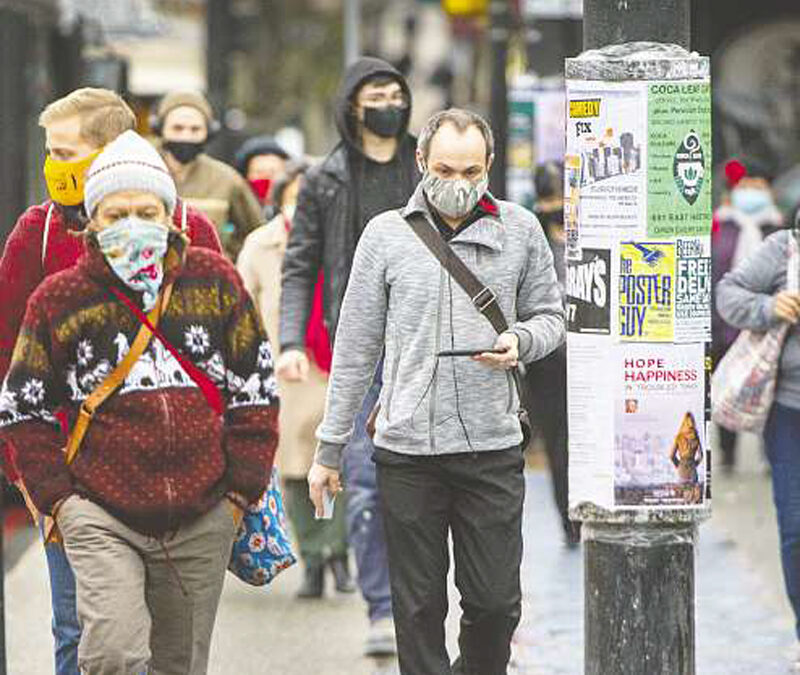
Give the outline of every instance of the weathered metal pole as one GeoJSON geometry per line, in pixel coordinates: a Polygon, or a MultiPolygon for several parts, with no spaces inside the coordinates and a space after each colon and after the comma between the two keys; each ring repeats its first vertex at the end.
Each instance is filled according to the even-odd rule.
{"type": "Polygon", "coordinates": [[[584,0],[583,46],[584,50],[595,49],[609,45],[641,41],[675,44],[688,49],[690,45],[690,0],[584,0]]]}
{"type": "Polygon", "coordinates": [[[695,319],[679,319],[674,297],[644,300],[636,310],[643,319],[634,337],[626,320],[631,301],[624,284],[641,274],[671,284],[685,268],[680,266],[681,250],[705,260],[709,254],[710,200],[705,201],[711,172],[708,60],[690,55],[690,0],[584,0],[584,50],[598,50],[567,61],[568,99],[567,208],[568,266],[610,269],[604,278],[611,301],[599,306],[596,295],[572,288],[570,340],[570,457],[570,502],[573,516],[583,521],[585,576],[585,675],[695,675],[694,551],[697,523],[709,515],[708,440],[703,417],[708,415],[704,345],[711,331],[705,327],[706,299],[699,299],[695,319]],[[692,373],[693,385],[667,385],[679,370],[692,373]],[[587,392],[587,382],[613,378],[613,385],[587,392]],[[665,320],[645,325],[654,312],[665,320]],[[601,374],[603,359],[613,364],[601,374]]]}
{"type": "Polygon", "coordinates": [[[489,7],[491,52],[492,56],[490,99],[490,122],[495,136],[495,156],[490,178],[490,189],[497,198],[505,199],[507,190],[506,179],[506,155],[508,124],[508,90],[506,78],[507,60],[511,18],[509,0],[490,0],[489,7]]]}
{"type": "Polygon", "coordinates": [[[344,0],[343,13],[344,11],[344,56],[345,68],[349,66],[361,56],[361,4],[360,0],[344,0]]]}

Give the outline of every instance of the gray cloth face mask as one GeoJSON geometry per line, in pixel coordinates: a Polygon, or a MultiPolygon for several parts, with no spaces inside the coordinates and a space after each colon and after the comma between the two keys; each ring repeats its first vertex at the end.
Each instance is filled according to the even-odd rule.
{"type": "Polygon", "coordinates": [[[488,189],[488,174],[475,184],[466,179],[443,179],[426,170],[422,179],[422,187],[431,205],[442,214],[450,218],[462,218],[471,212],[488,189]]]}

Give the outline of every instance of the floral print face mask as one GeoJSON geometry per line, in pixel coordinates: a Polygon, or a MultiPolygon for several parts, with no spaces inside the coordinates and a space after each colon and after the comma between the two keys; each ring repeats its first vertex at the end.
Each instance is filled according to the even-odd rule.
{"type": "Polygon", "coordinates": [[[124,284],[133,290],[143,294],[143,303],[145,311],[149,311],[154,307],[163,281],[164,273],[163,261],[168,245],[168,230],[165,225],[152,222],[135,217],[128,217],[119,220],[97,234],[97,240],[101,251],[111,269],[124,284]]]}

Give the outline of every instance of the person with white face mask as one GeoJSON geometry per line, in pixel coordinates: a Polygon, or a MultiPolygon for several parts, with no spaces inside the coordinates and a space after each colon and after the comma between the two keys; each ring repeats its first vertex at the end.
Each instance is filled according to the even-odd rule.
{"type": "MultiPolygon", "coordinates": [[[[748,161],[744,164],[733,159],[725,167],[728,195],[714,214],[714,225],[712,237],[712,284],[714,289],[725,274],[736,267],[755,251],[766,237],[783,227],[783,218],[774,201],[766,169],[754,161],[748,161]]],[[[738,335],[738,329],[723,321],[716,309],[716,299],[712,294],[712,357],[715,364],[719,362],[738,335]]],[[[736,433],[720,427],[719,431],[722,471],[732,472],[736,463],[736,433]]]]}
{"type": "MultiPolygon", "coordinates": [[[[306,325],[305,351],[309,358],[308,377],[302,381],[290,381],[278,373],[278,385],[281,399],[280,422],[281,436],[278,455],[287,509],[306,570],[303,582],[297,594],[299,598],[319,598],[323,596],[325,568],[330,568],[337,592],[351,593],[356,590],[349,571],[347,538],[344,500],[337,500],[332,520],[315,519],[307,488],[306,477],[314,456],[313,434],[322,419],[331,358],[330,338],[323,319],[322,295],[323,279],[321,274],[315,289],[314,300],[306,325]]],[[[273,185],[270,197],[279,212],[271,221],[253,231],[246,239],[237,261],[237,267],[256,304],[268,334],[272,339],[276,358],[280,358],[281,348],[277,340],[281,297],[281,270],[291,229],[299,190],[309,165],[302,161],[289,161],[285,172],[273,185]]]]}
{"type": "Polygon", "coordinates": [[[524,492],[522,433],[512,370],[519,362],[540,360],[559,346],[565,337],[563,304],[548,243],[535,216],[518,205],[495,199],[486,188],[493,157],[493,136],[487,123],[474,113],[453,108],[432,116],[419,136],[417,160],[424,177],[404,209],[386,211],[371,220],[359,241],[338,325],[325,417],[317,433],[319,444],[308,478],[311,497],[321,514],[325,493],[337,494],[342,453],[377,364],[384,349],[383,386],[376,415],[373,453],[390,562],[391,585],[400,671],[405,675],[459,673],[504,674],[510,655],[510,641],[520,617],[521,597],[519,573],[522,551],[521,517],[524,492]],[[463,610],[458,659],[452,667],[445,645],[443,624],[447,611],[448,535],[453,538],[456,578],[463,610]],[[486,287],[472,299],[423,243],[423,236],[436,240],[437,232],[486,287]],[[478,308],[486,305],[501,310],[510,327],[499,335],[478,308]]]}

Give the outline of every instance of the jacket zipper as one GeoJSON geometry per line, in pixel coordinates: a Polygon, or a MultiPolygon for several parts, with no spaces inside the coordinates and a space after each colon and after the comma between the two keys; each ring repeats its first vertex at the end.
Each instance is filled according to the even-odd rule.
{"type": "MultiPolygon", "coordinates": [[[[159,398],[161,402],[166,422],[167,438],[165,453],[168,457],[172,452],[172,431],[171,416],[166,396],[163,394],[159,394],[159,398]]],[[[168,530],[172,522],[173,504],[175,500],[175,491],[172,479],[164,476],[165,488],[165,493],[167,500],[168,507],[167,514],[167,518],[168,530]]]]}
{"type": "Polygon", "coordinates": [[[438,370],[437,366],[438,360],[436,355],[439,350],[441,335],[441,325],[445,270],[440,264],[440,277],[435,339],[433,359],[434,357],[434,377],[431,392],[431,401],[429,407],[429,437],[431,452],[435,454],[436,447],[434,429],[435,431],[435,420],[436,404],[438,389],[438,370]]]}

